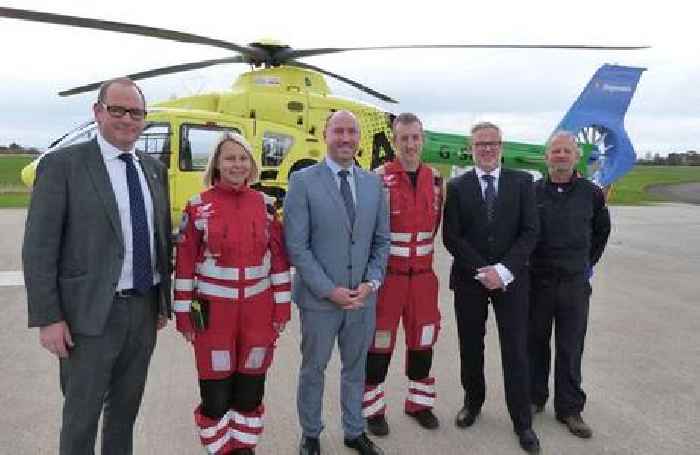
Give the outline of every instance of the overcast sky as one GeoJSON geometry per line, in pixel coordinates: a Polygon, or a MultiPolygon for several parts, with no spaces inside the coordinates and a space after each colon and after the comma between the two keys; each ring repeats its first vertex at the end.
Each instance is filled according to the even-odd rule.
{"type": "MultiPolygon", "coordinates": [[[[173,1],[124,0],[117,2],[0,1],[4,6],[140,24],[182,31],[243,44],[270,37],[296,48],[426,44],[545,44],[650,45],[654,48],[645,51],[421,50],[354,52],[310,58],[303,61],[364,83],[401,101],[399,105],[386,105],[350,87],[330,80],[333,93],[373,103],[392,112],[413,111],[423,117],[428,129],[464,133],[474,121],[490,119],[502,125],[507,140],[543,143],[599,66],[608,63],[647,67],[626,117],[627,130],[638,153],[700,150],[700,46],[697,9],[682,1],[649,2],[649,6],[610,1],[466,2],[433,0],[426,2],[336,1],[186,1],[183,8],[173,1]]],[[[99,31],[0,19],[0,146],[13,142],[41,147],[91,116],[90,107],[95,93],[62,98],[55,94],[62,89],[156,67],[232,55],[223,49],[99,31]]],[[[205,91],[226,89],[246,65],[226,65],[143,81],[141,85],[150,101],[205,91]]]]}

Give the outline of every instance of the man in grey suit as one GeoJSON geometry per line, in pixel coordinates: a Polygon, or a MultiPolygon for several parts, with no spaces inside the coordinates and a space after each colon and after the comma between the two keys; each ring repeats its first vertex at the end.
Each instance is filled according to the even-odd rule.
{"type": "Polygon", "coordinates": [[[347,111],[337,111],[328,118],[324,132],[327,154],[323,162],[292,174],[284,205],[285,240],[289,257],[296,270],[293,285],[293,301],[300,307],[302,364],[300,369],[297,401],[299,418],[303,433],[300,449],[302,455],[320,453],[319,436],[323,428],[321,416],[325,371],[337,337],[342,366],[341,377],[342,421],[346,445],[362,454],[374,455],[383,453],[365,434],[362,410],[366,357],[375,326],[376,292],[384,277],[390,244],[387,201],[379,177],[353,164],[360,138],[359,125],[354,115],[347,111]]]}
{"type": "Polygon", "coordinates": [[[170,313],[171,233],[166,169],[154,158],[135,152],[134,146],[145,125],[145,99],[140,89],[129,79],[121,78],[104,82],[93,109],[99,133],[95,139],[46,154],[39,163],[25,230],[23,262],[28,301],[29,327],[39,327],[41,345],[59,358],[61,389],[64,395],[63,417],[60,438],[60,455],[93,453],[99,417],[103,411],[102,454],[131,454],[133,426],[141,402],[149,363],[156,339],[156,330],[165,326],[170,313]]]}

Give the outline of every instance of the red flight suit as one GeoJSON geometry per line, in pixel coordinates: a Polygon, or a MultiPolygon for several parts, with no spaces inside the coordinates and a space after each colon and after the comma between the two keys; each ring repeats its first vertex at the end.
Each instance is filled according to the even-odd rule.
{"type": "Polygon", "coordinates": [[[254,448],[263,429],[264,406],[262,402],[265,374],[272,361],[277,334],[272,323],[286,323],[290,318],[291,283],[289,266],[282,238],[282,228],[268,197],[247,187],[237,190],[219,183],[189,200],[185,208],[178,238],[174,306],[177,329],[182,332],[194,330],[190,316],[191,302],[195,299],[208,302],[208,323],[204,330],[196,332],[194,346],[202,403],[195,411],[195,420],[200,429],[200,440],[209,453],[223,454],[242,448],[254,448]]]}
{"type": "Polygon", "coordinates": [[[433,407],[435,398],[434,378],[429,376],[432,359],[432,347],[437,339],[440,326],[440,314],[438,308],[438,280],[432,268],[434,240],[441,218],[443,194],[443,183],[439,171],[422,164],[418,167],[415,187],[399,161],[395,160],[376,170],[382,175],[389,200],[391,236],[391,244],[386,277],[379,291],[378,299],[375,337],[368,354],[366,387],[363,402],[363,416],[368,417],[383,415],[386,410],[383,385],[395,343],[399,319],[403,320],[407,348],[406,373],[409,379],[408,392],[405,402],[405,412],[412,413],[433,407]]]}

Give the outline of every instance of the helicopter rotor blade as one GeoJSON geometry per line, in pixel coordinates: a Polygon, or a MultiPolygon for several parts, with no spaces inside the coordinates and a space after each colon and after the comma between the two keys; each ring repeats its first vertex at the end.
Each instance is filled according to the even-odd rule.
{"type": "Polygon", "coordinates": [[[50,13],[4,7],[0,7],[0,17],[46,23],[109,31],[128,34],[159,38],[173,41],[214,46],[241,53],[250,57],[254,60],[265,60],[266,52],[262,49],[239,45],[225,41],[177,31],[133,24],[50,13]]]}
{"type": "MultiPolygon", "coordinates": [[[[126,75],[134,81],[148,78],[198,69],[220,64],[235,63],[244,63],[248,60],[243,56],[236,56],[227,58],[207,60],[164,67],[126,75]]],[[[99,88],[104,81],[102,81],[77,87],[67,90],[59,92],[59,96],[68,96],[93,91],[99,88]]]]}
{"type": "Polygon", "coordinates": [[[313,70],[323,74],[327,76],[332,77],[348,84],[383,101],[390,103],[399,103],[389,96],[376,91],[360,83],[343,76],[331,72],[312,65],[296,61],[289,61],[284,64],[290,66],[313,70]]]}
{"type": "Polygon", "coordinates": [[[280,51],[273,56],[274,60],[280,63],[285,63],[287,60],[320,55],[351,51],[380,50],[403,49],[517,49],[551,49],[574,50],[640,50],[649,48],[651,46],[618,46],[596,45],[559,45],[537,44],[438,44],[432,45],[404,45],[363,47],[333,48],[285,49],[280,51]]]}

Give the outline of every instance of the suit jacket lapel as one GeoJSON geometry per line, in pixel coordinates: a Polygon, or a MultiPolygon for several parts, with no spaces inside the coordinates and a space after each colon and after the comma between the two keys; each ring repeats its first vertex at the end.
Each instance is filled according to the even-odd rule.
{"type": "Polygon", "coordinates": [[[504,206],[505,202],[507,198],[507,193],[510,187],[510,175],[507,170],[502,167],[500,173],[494,210],[494,218],[498,219],[500,213],[504,206]]]}
{"type": "Polygon", "coordinates": [[[469,180],[470,186],[469,190],[472,194],[472,196],[477,203],[480,213],[484,220],[486,220],[487,216],[486,206],[483,194],[479,180],[474,168],[469,172],[470,176],[469,180]]]}
{"type": "Polygon", "coordinates": [[[124,245],[123,237],[116,199],[103,158],[96,139],[93,139],[85,150],[84,157],[84,161],[96,192],[101,200],[106,213],[115,232],[122,246],[124,245]]]}
{"type": "Polygon", "coordinates": [[[355,207],[355,221],[353,226],[353,230],[357,229],[357,227],[364,221],[360,219],[363,213],[362,208],[362,201],[366,200],[365,198],[367,189],[365,184],[363,186],[363,181],[365,178],[364,171],[357,166],[356,166],[354,170],[355,196],[356,196],[355,207]]]}
{"type": "MultiPolygon", "coordinates": [[[[346,208],[341,196],[335,177],[329,167],[323,162],[318,165],[321,166],[322,180],[328,193],[335,202],[342,217],[344,219],[346,228],[352,230],[346,208]]],[[[357,209],[356,211],[356,220],[357,218],[357,209]]]]}
{"type": "Polygon", "coordinates": [[[159,204],[162,198],[158,197],[161,190],[162,186],[159,182],[157,171],[153,169],[147,161],[143,159],[143,154],[137,151],[137,155],[148,186],[151,198],[155,213],[160,209],[159,204]]]}

